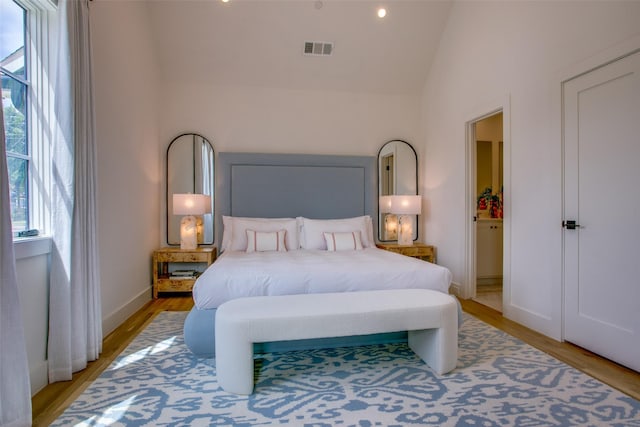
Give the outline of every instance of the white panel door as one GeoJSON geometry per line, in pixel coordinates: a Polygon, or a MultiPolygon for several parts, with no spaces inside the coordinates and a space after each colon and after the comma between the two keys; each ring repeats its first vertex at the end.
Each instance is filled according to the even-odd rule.
{"type": "Polygon", "coordinates": [[[566,82],[563,86],[564,114],[564,220],[576,220],[577,228],[564,227],[564,339],[636,370],[640,370],[640,52],[624,58],[566,82]]]}

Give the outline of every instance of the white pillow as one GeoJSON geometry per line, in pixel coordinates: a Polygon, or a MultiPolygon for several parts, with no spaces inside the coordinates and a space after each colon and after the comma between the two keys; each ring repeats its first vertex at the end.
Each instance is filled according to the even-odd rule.
{"type": "Polygon", "coordinates": [[[360,231],[361,241],[363,248],[367,248],[376,244],[372,237],[372,222],[370,216],[362,216],[344,219],[322,220],[303,218],[299,218],[302,222],[302,231],[300,241],[300,245],[302,249],[321,249],[326,250],[327,248],[323,233],[327,230],[331,230],[334,232],[343,232],[360,231]]]}
{"type": "Polygon", "coordinates": [[[229,243],[224,249],[234,251],[246,251],[247,247],[247,237],[246,230],[251,230],[267,232],[286,230],[285,243],[287,250],[295,250],[299,249],[297,226],[297,222],[295,218],[277,218],[279,219],[263,218],[229,217],[231,224],[231,238],[229,243]]]}
{"type": "Polygon", "coordinates": [[[371,216],[366,215],[368,216],[365,216],[365,225],[367,229],[367,233],[366,236],[371,246],[375,246],[375,240],[373,230],[373,221],[371,217],[371,216]]]}
{"type": "Polygon", "coordinates": [[[223,252],[230,248],[232,237],[232,227],[233,217],[229,216],[222,216],[223,224],[223,233],[222,238],[221,247],[220,251],[223,252]]]}
{"type": "Polygon", "coordinates": [[[246,230],[248,245],[247,243],[246,253],[272,251],[285,252],[287,251],[285,243],[286,230],[280,230],[273,232],[267,232],[251,230],[246,230]]]}
{"type": "Polygon", "coordinates": [[[324,236],[328,251],[363,250],[360,234],[360,231],[353,231],[351,232],[324,232],[323,235],[324,236]]]}

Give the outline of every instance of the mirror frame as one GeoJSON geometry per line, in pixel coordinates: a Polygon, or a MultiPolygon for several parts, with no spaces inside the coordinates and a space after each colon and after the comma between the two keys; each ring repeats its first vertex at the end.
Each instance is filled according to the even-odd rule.
{"type": "MultiPolygon", "coordinates": [[[[380,156],[387,145],[393,143],[402,143],[407,145],[411,150],[414,156],[415,162],[415,195],[418,195],[418,158],[417,153],[413,146],[409,142],[398,139],[394,139],[384,143],[379,150],[377,156],[377,167],[378,177],[377,175],[378,183],[378,199],[382,195],[381,168],[381,160],[380,156]]],[[[381,228],[384,222],[381,217],[379,202],[377,207],[378,221],[378,228],[377,233],[378,241],[383,242],[394,242],[395,240],[382,239],[382,230],[381,228]]],[[[419,224],[418,217],[416,214],[415,219],[415,225],[413,241],[417,240],[419,236],[419,224]]]]}
{"type": "Polygon", "coordinates": [[[169,228],[169,224],[170,220],[173,215],[169,212],[170,201],[169,186],[170,153],[173,144],[181,138],[186,136],[190,136],[194,138],[201,138],[202,142],[207,144],[211,150],[213,165],[213,170],[211,176],[211,186],[212,190],[211,199],[211,218],[212,236],[210,240],[205,240],[197,245],[213,245],[215,242],[215,193],[216,189],[215,184],[215,162],[216,154],[212,143],[207,138],[200,134],[191,132],[185,132],[172,139],[168,146],[166,151],[165,162],[166,169],[165,170],[165,212],[166,216],[165,231],[165,239],[168,246],[180,246],[180,241],[179,239],[175,242],[170,241],[169,228]]]}

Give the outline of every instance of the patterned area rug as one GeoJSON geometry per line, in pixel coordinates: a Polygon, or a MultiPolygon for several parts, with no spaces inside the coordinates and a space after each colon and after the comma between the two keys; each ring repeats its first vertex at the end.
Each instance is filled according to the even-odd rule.
{"type": "Polygon", "coordinates": [[[459,361],[456,369],[448,375],[436,376],[405,344],[398,344],[270,354],[256,361],[258,373],[254,395],[238,396],[224,392],[217,384],[214,360],[195,358],[183,343],[181,331],[186,312],[163,312],[140,334],[101,376],[54,422],[55,426],[83,425],[92,426],[253,426],[276,425],[305,426],[497,426],[640,426],[640,402],[621,393],[467,314],[460,330],[459,361]]]}

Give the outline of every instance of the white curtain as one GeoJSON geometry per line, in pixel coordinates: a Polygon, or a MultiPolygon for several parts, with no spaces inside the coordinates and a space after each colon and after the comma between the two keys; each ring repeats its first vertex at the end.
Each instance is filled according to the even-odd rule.
{"type": "Polygon", "coordinates": [[[50,382],[70,380],[73,373],[86,367],[88,361],[97,359],[102,349],[102,324],[97,237],[96,177],[97,168],[90,40],[89,4],[87,0],[59,0],[58,5],[59,27],[58,62],[55,91],[56,95],[55,110],[57,125],[52,150],[52,208],[53,240],[51,261],[48,356],[50,382]]]}
{"type": "Polygon", "coordinates": [[[0,426],[30,426],[32,417],[29,373],[20,305],[13,242],[10,206],[9,183],[5,139],[5,133],[2,108],[0,108],[0,281],[0,426]]]}

